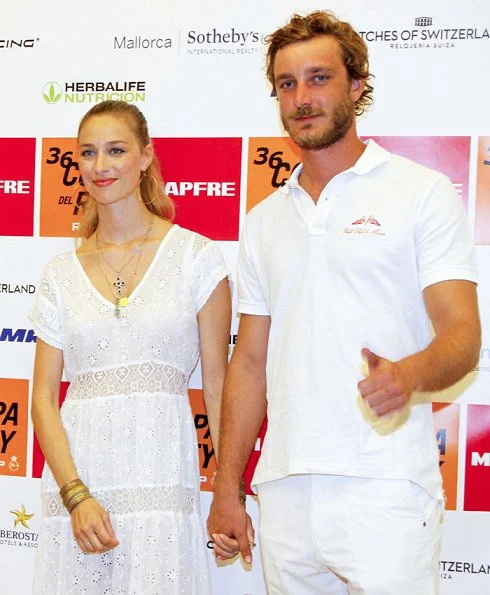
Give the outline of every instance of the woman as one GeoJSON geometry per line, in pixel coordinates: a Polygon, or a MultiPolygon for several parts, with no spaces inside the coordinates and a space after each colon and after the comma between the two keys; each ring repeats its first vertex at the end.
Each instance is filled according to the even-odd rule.
{"type": "Polygon", "coordinates": [[[85,240],[78,250],[54,258],[45,269],[33,315],[37,340],[32,412],[35,429],[48,466],[43,475],[43,521],[34,592],[50,594],[205,594],[210,592],[205,539],[199,509],[199,476],[195,430],[187,394],[188,381],[200,354],[204,395],[212,435],[217,445],[221,390],[226,367],[231,310],[226,268],[216,246],[204,237],[172,224],[173,206],[163,191],[163,185],[143,114],[135,106],[119,101],[107,101],[94,106],[82,119],[78,132],[79,168],[89,200],[82,227],[85,240]],[[60,412],[57,405],[62,370],[71,384],[60,412]]]}

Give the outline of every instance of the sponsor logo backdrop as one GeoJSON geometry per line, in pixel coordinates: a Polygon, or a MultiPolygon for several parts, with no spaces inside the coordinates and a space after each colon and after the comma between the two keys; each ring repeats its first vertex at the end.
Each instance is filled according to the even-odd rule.
{"type": "MultiPolygon", "coordinates": [[[[177,222],[218,241],[234,281],[238,240],[246,212],[285,182],[300,161],[298,148],[283,134],[274,97],[264,75],[264,36],[283,23],[299,6],[291,0],[250,1],[218,0],[206,7],[196,0],[155,5],[145,1],[137,12],[130,0],[121,0],[117,11],[96,0],[88,0],[75,17],[60,0],[55,0],[49,14],[33,0],[11,6],[0,37],[0,74],[3,85],[0,115],[0,469],[0,568],[3,595],[29,595],[40,517],[39,480],[44,462],[34,436],[28,413],[35,339],[28,317],[41,271],[50,256],[73,248],[85,196],[76,161],[75,137],[79,119],[94,103],[108,98],[132,100],[146,114],[169,193],[176,202],[177,222]]],[[[490,379],[489,372],[490,290],[490,120],[488,113],[489,81],[480,74],[488,70],[490,20],[486,0],[471,0],[463,6],[441,7],[437,0],[426,0],[421,10],[380,0],[374,11],[359,0],[347,4],[334,0],[329,8],[358,27],[369,46],[375,89],[375,105],[359,122],[360,135],[449,176],[466,207],[475,236],[480,272],[479,294],[483,326],[483,347],[478,368],[452,389],[436,396],[434,422],[447,501],[441,562],[442,595],[479,595],[490,591],[490,506],[488,486],[490,479],[490,379]]],[[[196,429],[201,479],[202,514],[206,518],[212,495],[212,478],[216,465],[202,393],[199,369],[191,379],[190,401],[196,429]]],[[[217,568],[209,552],[215,594],[265,595],[258,545],[251,572],[238,563],[217,568]]],[[[265,422],[246,470],[247,491],[267,427],[265,422]]],[[[251,496],[247,506],[258,530],[258,505],[251,496]]],[[[318,2],[302,0],[301,11],[318,9],[318,2]]],[[[64,381],[59,395],[62,402],[68,385],[64,381]]],[[[230,354],[236,338],[230,335],[230,354]]]]}

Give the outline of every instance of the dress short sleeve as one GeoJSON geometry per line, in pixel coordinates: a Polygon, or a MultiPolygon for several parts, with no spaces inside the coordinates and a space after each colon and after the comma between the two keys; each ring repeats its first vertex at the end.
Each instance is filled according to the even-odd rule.
{"type": "Polygon", "coordinates": [[[56,259],[53,259],[46,267],[38,287],[37,292],[36,300],[29,317],[33,323],[35,335],[42,340],[55,348],[62,349],[64,342],[62,318],[62,310],[60,290],[57,280],[56,267],[56,259]]]}
{"type": "Polygon", "coordinates": [[[228,271],[222,255],[216,244],[202,236],[197,236],[194,245],[194,254],[191,281],[191,285],[192,297],[196,313],[200,311],[220,281],[228,276],[228,271]]]}

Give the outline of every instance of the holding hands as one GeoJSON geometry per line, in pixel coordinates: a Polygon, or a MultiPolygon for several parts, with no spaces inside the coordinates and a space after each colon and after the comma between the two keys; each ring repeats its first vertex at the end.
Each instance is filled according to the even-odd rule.
{"type": "Polygon", "coordinates": [[[237,497],[221,494],[216,490],[208,519],[208,531],[212,538],[213,547],[217,560],[228,560],[234,558],[239,552],[243,556],[244,563],[252,564],[252,554],[251,549],[254,545],[254,531],[250,517],[246,512],[244,502],[237,497]]]}

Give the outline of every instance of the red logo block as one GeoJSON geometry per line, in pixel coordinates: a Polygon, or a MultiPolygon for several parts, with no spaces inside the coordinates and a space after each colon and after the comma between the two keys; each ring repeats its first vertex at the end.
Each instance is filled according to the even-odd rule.
{"type": "Polygon", "coordinates": [[[238,240],[240,200],[241,156],[242,138],[155,138],[153,141],[166,185],[166,192],[175,203],[176,211],[175,223],[202,234],[214,240],[238,240]]]}
{"type": "Polygon", "coordinates": [[[490,405],[468,405],[465,485],[464,510],[469,511],[490,511],[490,405]]]}
{"type": "Polygon", "coordinates": [[[35,152],[35,138],[5,138],[0,140],[0,236],[33,236],[34,200],[35,152]]]}

